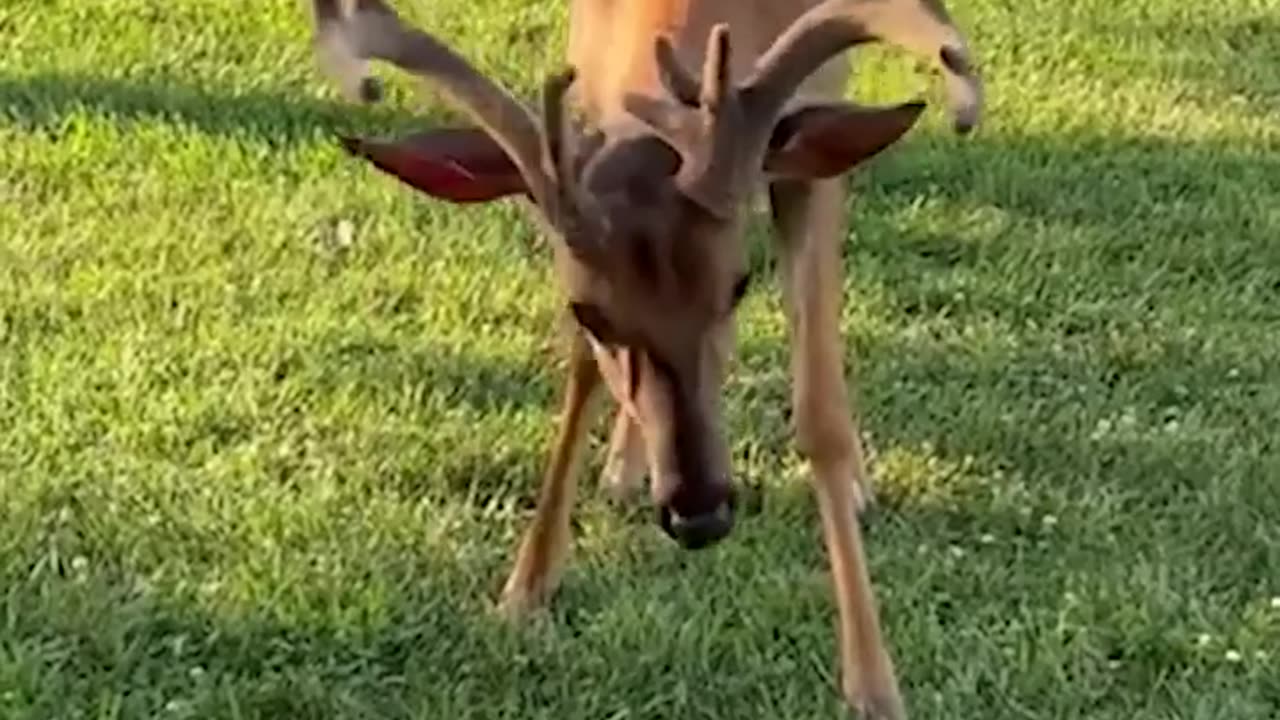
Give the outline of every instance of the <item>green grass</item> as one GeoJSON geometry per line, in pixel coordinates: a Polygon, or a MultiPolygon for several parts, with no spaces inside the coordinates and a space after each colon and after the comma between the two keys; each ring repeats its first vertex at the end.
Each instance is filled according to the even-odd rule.
{"type": "MultiPolygon", "coordinates": [[[[757,283],[740,315],[740,355],[726,394],[736,469],[763,489],[763,504],[721,548],[684,554],[644,516],[613,511],[586,480],[572,565],[550,617],[521,631],[500,624],[489,609],[531,505],[554,424],[561,367],[553,342],[557,302],[546,252],[517,208],[457,208],[429,202],[340,153],[333,132],[401,130],[445,115],[414,100],[402,78],[383,110],[349,108],[313,73],[302,4],[204,0],[10,0],[0,10],[0,658],[0,718],[835,718],[833,608],[813,502],[788,434],[785,331],[775,282],[757,283]],[[353,242],[337,242],[338,223],[352,223],[353,242]]],[[[1266,719],[1280,714],[1280,301],[1280,15],[1274,0],[980,1],[952,4],[982,58],[990,89],[989,121],[973,139],[956,139],[936,110],[897,148],[857,175],[844,322],[866,429],[875,437],[882,508],[869,523],[869,555],[912,718],[1266,719]]],[[[525,93],[560,59],[564,2],[424,0],[399,5],[525,93]]],[[[905,98],[923,86],[901,54],[865,52],[860,96],[905,98]]],[[[757,225],[758,263],[773,263],[757,225]]]]}

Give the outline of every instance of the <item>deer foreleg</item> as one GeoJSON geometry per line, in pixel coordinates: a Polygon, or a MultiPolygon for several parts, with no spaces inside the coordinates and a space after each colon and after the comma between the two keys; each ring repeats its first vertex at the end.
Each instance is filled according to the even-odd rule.
{"type": "Polygon", "coordinates": [[[570,549],[571,537],[570,515],[575,499],[581,449],[590,424],[592,401],[600,384],[600,376],[589,344],[580,332],[574,332],[567,381],[557,436],[540,492],[534,518],[523,536],[513,568],[502,594],[501,609],[509,615],[518,616],[543,604],[557,586],[570,549]]]}
{"type": "Polygon", "coordinates": [[[841,299],[844,195],[841,179],[812,182],[781,182],[771,185],[771,203],[780,244],[791,341],[791,364],[796,442],[811,468],[835,590],[843,695],[866,719],[899,720],[905,716],[892,662],[885,647],[856,514],[868,485],[860,440],[847,397],[841,337],[838,324],[841,299]]]}

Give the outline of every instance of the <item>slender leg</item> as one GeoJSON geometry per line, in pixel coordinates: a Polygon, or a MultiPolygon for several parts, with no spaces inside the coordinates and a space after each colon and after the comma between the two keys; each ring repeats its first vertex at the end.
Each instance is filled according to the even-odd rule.
{"type": "Polygon", "coordinates": [[[570,549],[571,536],[570,515],[575,499],[580,456],[592,415],[590,407],[600,383],[600,376],[590,346],[580,332],[574,332],[568,375],[558,433],[541,489],[533,521],[523,536],[512,571],[506,583],[500,604],[502,611],[511,616],[519,616],[542,605],[556,589],[570,549]]]}
{"type": "Polygon", "coordinates": [[[619,502],[626,502],[635,497],[642,486],[647,464],[644,441],[638,423],[630,417],[624,408],[619,408],[616,414],[605,465],[601,475],[600,484],[607,495],[612,499],[619,502]]]}
{"type": "Polygon", "coordinates": [[[775,227],[780,244],[791,338],[793,395],[796,441],[811,467],[835,589],[843,692],[846,700],[867,718],[899,720],[905,716],[893,665],[883,641],[876,604],[864,554],[856,509],[861,506],[866,477],[859,436],[852,417],[844,375],[843,348],[838,323],[841,299],[844,192],[840,179],[811,182],[776,183],[770,188],[775,227]]]}

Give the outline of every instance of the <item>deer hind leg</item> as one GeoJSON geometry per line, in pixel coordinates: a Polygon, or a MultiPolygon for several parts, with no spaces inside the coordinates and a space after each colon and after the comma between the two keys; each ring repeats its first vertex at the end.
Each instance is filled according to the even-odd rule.
{"type": "Polygon", "coordinates": [[[645,475],[648,468],[646,450],[639,425],[623,407],[619,407],[616,414],[604,466],[600,479],[600,485],[607,496],[617,502],[628,502],[636,498],[642,488],[645,475]]]}
{"type": "Polygon", "coordinates": [[[575,499],[580,457],[592,415],[592,401],[600,384],[600,376],[589,344],[580,332],[575,331],[569,361],[568,375],[557,436],[539,495],[534,518],[522,538],[513,568],[502,593],[500,608],[507,616],[518,617],[542,605],[556,589],[570,550],[571,536],[570,515],[575,499]]]}
{"type": "MultiPolygon", "coordinates": [[[[600,479],[601,486],[607,496],[618,502],[635,501],[645,479],[646,471],[650,471],[649,457],[640,425],[631,415],[620,398],[624,395],[615,379],[614,384],[615,399],[619,399],[619,407],[616,413],[605,464],[600,479]]],[[[730,320],[717,326],[713,331],[715,358],[719,375],[730,359],[736,336],[736,328],[730,320]]]]}
{"type": "Polygon", "coordinates": [[[905,716],[892,662],[885,646],[856,516],[866,477],[859,437],[851,413],[844,374],[843,349],[838,325],[841,297],[844,194],[840,178],[813,182],[778,182],[769,187],[774,223],[780,244],[791,341],[791,363],[796,443],[810,463],[836,595],[842,691],[846,699],[868,719],[899,720],[905,716]]]}

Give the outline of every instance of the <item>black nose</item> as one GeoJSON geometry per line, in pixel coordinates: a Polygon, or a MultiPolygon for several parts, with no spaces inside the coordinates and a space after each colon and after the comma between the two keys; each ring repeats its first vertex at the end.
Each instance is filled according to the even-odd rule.
{"type": "Polygon", "coordinates": [[[731,532],[734,524],[734,510],[730,502],[720,504],[714,511],[688,517],[682,516],[667,508],[661,508],[659,520],[664,531],[686,549],[695,550],[711,546],[725,537],[731,532]]]}
{"type": "Polygon", "coordinates": [[[363,102],[371,104],[379,102],[383,97],[383,87],[379,78],[371,76],[367,76],[360,79],[358,91],[359,99],[363,102]]]}

